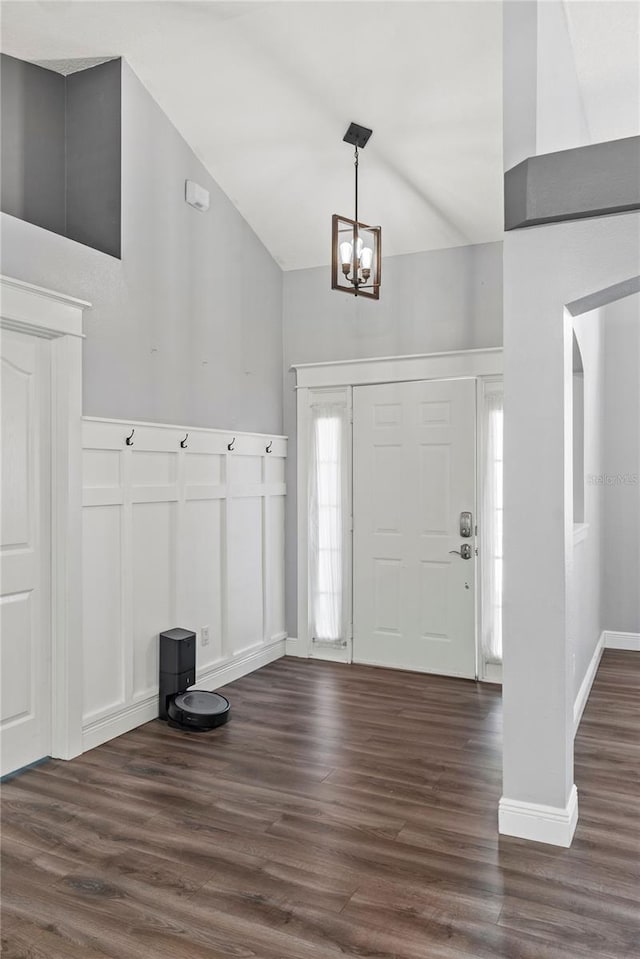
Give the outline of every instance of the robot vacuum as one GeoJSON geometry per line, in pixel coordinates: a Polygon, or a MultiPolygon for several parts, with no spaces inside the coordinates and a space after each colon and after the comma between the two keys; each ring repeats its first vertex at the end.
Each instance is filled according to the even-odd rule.
{"type": "Polygon", "coordinates": [[[181,693],[170,699],[167,708],[168,721],[170,726],[197,731],[204,731],[213,729],[227,722],[230,710],[230,704],[226,697],[214,692],[196,690],[181,693]]]}
{"type": "Polygon", "coordinates": [[[189,731],[207,731],[217,728],[228,721],[230,713],[230,702],[220,693],[189,689],[196,681],[196,633],[179,627],[160,633],[159,717],[174,728],[189,731]]]}

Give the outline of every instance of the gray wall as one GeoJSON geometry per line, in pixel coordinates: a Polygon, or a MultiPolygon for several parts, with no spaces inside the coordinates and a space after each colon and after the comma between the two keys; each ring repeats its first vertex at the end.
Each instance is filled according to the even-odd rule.
{"type": "Polygon", "coordinates": [[[2,54],[0,58],[1,125],[1,163],[2,167],[0,207],[3,211],[49,230],[64,234],[66,217],[65,210],[65,79],[62,75],[2,54]]]}
{"type": "Polygon", "coordinates": [[[84,413],[89,415],[271,432],[282,430],[282,273],[270,255],[207,172],[126,63],[122,67],[122,261],[4,214],[1,221],[2,273],[89,300],[94,306],[85,319],[84,370],[84,413]],[[194,179],[212,192],[209,212],[199,213],[184,202],[184,180],[194,179]]]}
{"type": "Polygon", "coordinates": [[[564,0],[506,0],[503,4],[503,145],[504,167],[508,170],[528,157],[585,145],[591,140],[583,106],[564,0]]]}
{"type": "Polygon", "coordinates": [[[602,308],[605,370],[603,461],[603,484],[599,487],[602,503],[603,526],[602,545],[602,568],[603,628],[608,630],[640,633],[640,317],[640,295],[635,294],[602,308]]]}
{"type": "Polygon", "coordinates": [[[1,161],[2,167],[1,210],[5,212],[114,256],[120,256],[121,194],[121,61],[117,59],[64,77],[56,72],[2,54],[0,58],[2,99],[1,161]]]}
{"type": "Polygon", "coordinates": [[[387,258],[383,264],[381,298],[377,302],[353,297],[330,289],[330,271],[326,267],[284,273],[284,413],[285,431],[289,436],[286,562],[287,627],[290,635],[297,636],[296,572],[297,564],[296,481],[296,433],[295,376],[289,369],[292,363],[423,353],[502,345],[502,243],[493,243],[387,258]]]}
{"type": "Polygon", "coordinates": [[[117,59],[69,75],[66,79],[66,236],[114,256],[120,257],[121,240],[121,60],[117,59]]]}

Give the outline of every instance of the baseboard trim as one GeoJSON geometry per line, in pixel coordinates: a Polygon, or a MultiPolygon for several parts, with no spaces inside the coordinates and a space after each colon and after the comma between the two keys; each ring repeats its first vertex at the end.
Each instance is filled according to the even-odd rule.
{"type": "MultiPolygon", "coordinates": [[[[126,706],[115,713],[90,723],[84,727],[82,736],[83,752],[88,751],[137,727],[153,720],[158,717],[158,694],[155,692],[139,702],[126,706]]],[[[286,637],[282,635],[269,643],[248,651],[234,659],[211,667],[199,676],[195,688],[220,688],[256,670],[285,655],[286,637]]]]}
{"type": "Polygon", "coordinates": [[[233,660],[220,664],[216,664],[205,672],[199,675],[194,688],[199,689],[208,688],[212,686],[219,688],[238,679],[247,674],[256,670],[285,655],[286,641],[285,633],[270,642],[248,651],[233,660]]]}
{"type": "Polygon", "coordinates": [[[96,747],[156,718],[158,714],[158,693],[141,701],[122,708],[116,713],[90,723],[83,728],[82,737],[83,753],[96,747]]]}
{"type": "Polygon", "coordinates": [[[591,660],[575,699],[573,712],[574,732],[574,737],[577,731],[595,679],[605,645],[605,634],[601,633],[597,643],[591,660]]]}
{"type": "Polygon", "coordinates": [[[577,791],[575,783],[572,787],[567,805],[563,808],[512,800],[502,797],[499,804],[499,834],[569,848],[571,844],[578,820],[578,804],[577,791]]]}
{"type": "Polygon", "coordinates": [[[640,651],[640,633],[632,632],[623,632],[603,630],[604,644],[605,649],[610,649],[636,651],[640,651]]]}

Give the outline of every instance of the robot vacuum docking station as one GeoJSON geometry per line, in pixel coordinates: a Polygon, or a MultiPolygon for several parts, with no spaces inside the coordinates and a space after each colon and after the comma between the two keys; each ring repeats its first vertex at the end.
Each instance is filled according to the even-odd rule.
{"type": "Polygon", "coordinates": [[[179,627],[160,633],[159,716],[175,728],[191,731],[209,731],[229,721],[230,702],[220,693],[188,689],[195,683],[196,671],[196,633],[179,627]]]}

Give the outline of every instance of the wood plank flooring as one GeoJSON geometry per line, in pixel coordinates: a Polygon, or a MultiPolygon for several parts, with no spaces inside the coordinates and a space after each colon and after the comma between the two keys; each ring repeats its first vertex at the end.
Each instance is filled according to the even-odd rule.
{"type": "Polygon", "coordinates": [[[346,959],[633,959],[640,955],[640,659],[636,653],[606,651],[576,741],[576,776],[581,819],[570,851],[497,836],[496,820],[501,787],[501,702],[498,688],[459,680],[283,658],[228,687],[232,705],[232,722],[213,733],[187,735],[155,721],[69,762],[51,761],[2,785],[2,943],[5,959],[346,959]]]}

